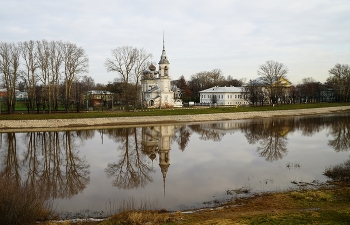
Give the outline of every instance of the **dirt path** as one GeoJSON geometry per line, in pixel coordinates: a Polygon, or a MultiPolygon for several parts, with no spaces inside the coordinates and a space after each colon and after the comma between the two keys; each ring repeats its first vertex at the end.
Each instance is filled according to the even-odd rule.
{"type": "Polygon", "coordinates": [[[277,117],[305,115],[322,114],[327,114],[337,112],[341,112],[346,110],[350,110],[350,106],[343,106],[339,107],[335,107],[319,108],[294,110],[259,111],[251,112],[225,113],[213,114],[176,115],[168,116],[150,116],[128,117],[93,118],[88,119],[84,118],[80,119],[62,119],[40,120],[0,120],[0,132],[29,131],[34,131],[45,130],[45,131],[62,129],[66,130],[87,129],[97,128],[95,129],[110,127],[122,127],[136,125],[144,125],[166,123],[178,123],[199,122],[210,121],[231,120],[255,118],[277,117]]]}

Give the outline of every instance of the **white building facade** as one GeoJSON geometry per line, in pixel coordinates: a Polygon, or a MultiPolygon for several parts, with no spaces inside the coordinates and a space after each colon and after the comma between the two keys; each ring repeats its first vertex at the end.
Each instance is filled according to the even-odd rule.
{"type": "Polygon", "coordinates": [[[164,45],[164,38],[163,41],[163,47],[162,54],[160,60],[158,64],[158,72],[153,64],[150,65],[148,70],[144,71],[141,80],[141,88],[142,104],[147,108],[163,108],[182,107],[182,103],[181,99],[175,99],[174,93],[171,89],[170,78],[170,72],[169,61],[167,57],[164,45]]]}
{"type": "Polygon", "coordinates": [[[229,106],[240,105],[248,105],[248,103],[244,98],[242,94],[242,87],[236,87],[230,86],[232,87],[214,87],[200,91],[200,103],[206,105],[212,105],[212,104],[229,106]]]}

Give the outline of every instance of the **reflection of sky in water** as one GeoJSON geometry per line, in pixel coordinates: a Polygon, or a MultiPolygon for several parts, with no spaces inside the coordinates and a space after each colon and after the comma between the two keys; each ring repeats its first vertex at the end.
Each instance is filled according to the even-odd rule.
{"type": "MultiPolygon", "coordinates": [[[[144,162],[155,170],[149,174],[153,181],[148,183],[144,188],[140,187],[128,190],[123,190],[111,185],[114,178],[108,178],[105,171],[107,164],[117,162],[122,152],[118,149],[121,143],[110,139],[107,134],[103,135],[103,145],[100,133],[96,130],[92,139],[85,140],[84,145],[78,148],[80,158],[85,157],[90,167],[90,182],[82,192],[67,200],[55,200],[56,211],[77,211],[85,209],[105,211],[110,201],[112,202],[131,197],[137,201],[141,199],[146,199],[152,202],[157,202],[158,208],[164,208],[168,210],[174,210],[195,207],[200,203],[224,197],[227,190],[237,189],[243,187],[249,187],[254,191],[267,191],[284,190],[294,186],[291,181],[311,182],[315,180],[326,181],[322,174],[327,167],[344,162],[349,156],[349,152],[336,152],[328,145],[328,141],[335,138],[329,134],[329,128],[322,126],[319,130],[308,136],[303,135],[302,131],[298,128],[284,134],[287,151],[282,154],[283,157],[272,162],[261,156],[257,148],[261,145],[260,140],[253,144],[249,144],[245,135],[240,129],[236,129],[224,135],[220,141],[206,140],[201,140],[201,133],[192,131],[188,145],[183,152],[179,149],[179,145],[173,141],[171,145],[170,156],[170,165],[166,177],[166,188],[164,197],[163,177],[159,167],[159,156],[152,162],[148,157],[142,157],[144,162]]],[[[244,124],[259,120],[239,120],[232,123],[244,124]]],[[[200,130],[201,124],[196,127],[200,130]]]]}

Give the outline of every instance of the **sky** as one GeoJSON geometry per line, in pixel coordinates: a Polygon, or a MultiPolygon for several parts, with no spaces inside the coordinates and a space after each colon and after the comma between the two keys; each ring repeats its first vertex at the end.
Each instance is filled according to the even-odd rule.
{"type": "Polygon", "coordinates": [[[107,84],[120,76],[116,73],[107,71],[104,65],[105,60],[112,57],[111,50],[124,46],[143,48],[153,55],[152,60],[154,64],[159,62],[163,46],[163,32],[166,52],[170,63],[170,79],[178,79],[182,74],[187,81],[193,75],[199,72],[220,69],[226,78],[229,74],[235,79],[254,79],[258,77],[257,72],[260,66],[271,60],[281,63],[288,67],[287,78],[294,84],[301,83],[302,79],[311,77],[323,84],[329,76],[328,70],[338,64],[350,64],[350,0],[232,0],[178,0],[174,1],[146,0],[63,0],[56,1],[41,0],[0,0],[0,42],[13,43],[32,40],[65,41],[76,44],[84,49],[89,58],[89,75],[98,83],[107,84]]]}

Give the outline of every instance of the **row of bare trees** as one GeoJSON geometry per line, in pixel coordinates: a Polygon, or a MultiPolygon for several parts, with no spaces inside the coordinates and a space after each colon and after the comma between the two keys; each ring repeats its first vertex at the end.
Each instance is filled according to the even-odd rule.
{"type": "Polygon", "coordinates": [[[346,64],[336,64],[333,68],[328,71],[330,75],[326,82],[322,84],[311,77],[305,78],[302,79],[301,83],[294,85],[289,85],[286,75],[288,72],[288,68],[282,63],[274,61],[268,61],[264,64],[259,66],[258,74],[259,78],[254,80],[250,80],[244,87],[242,94],[247,102],[248,101],[252,105],[268,103],[268,104],[285,103],[305,103],[328,102],[333,102],[337,101],[346,102],[350,101],[350,67],[346,64]]]}
{"type": "Polygon", "coordinates": [[[83,74],[88,73],[88,57],[83,48],[72,43],[59,41],[35,41],[31,40],[29,41],[14,43],[10,43],[0,42],[0,67],[1,83],[6,90],[6,105],[9,113],[13,113],[15,109],[16,98],[15,93],[19,86],[23,86],[28,94],[27,106],[28,111],[32,112],[37,108],[47,109],[51,113],[52,110],[58,110],[59,104],[63,104],[67,112],[69,111],[69,105],[71,100],[73,84],[78,81],[83,74]]]}

